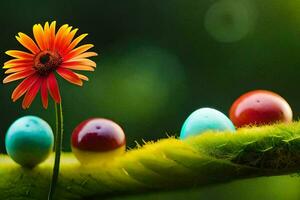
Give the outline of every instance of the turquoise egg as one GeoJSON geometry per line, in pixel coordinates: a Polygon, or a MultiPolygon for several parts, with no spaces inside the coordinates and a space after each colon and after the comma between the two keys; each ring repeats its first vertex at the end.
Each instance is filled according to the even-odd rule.
{"type": "Polygon", "coordinates": [[[235,131],[235,128],[233,124],[229,118],[221,112],[215,109],[209,108],[202,108],[195,111],[187,118],[182,127],[180,135],[180,139],[184,139],[190,136],[193,136],[198,135],[206,131],[210,130],[219,131],[223,131],[227,130],[231,131],[235,131]]]}
{"type": "Polygon", "coordinates": [[[25,116],[18,119],[10,126],[8,130],[5,138],[5,142],[6,150],[9,156],[16,162],[22,166],[27,167],[33,167],[46,160],[52,151],[54,142],[54,138],[52,130],[48,123],[42,119],[38,117],[34,116],[25,116]]]}

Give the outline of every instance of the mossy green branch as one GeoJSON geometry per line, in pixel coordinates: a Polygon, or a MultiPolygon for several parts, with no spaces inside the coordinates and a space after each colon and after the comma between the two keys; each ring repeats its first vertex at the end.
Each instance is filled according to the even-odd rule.
{"type": "MultiPolygon", "coordinates": [[[[100,166],[83,167],[79,164],[72,154],[66,153],[62,155],[61,168],[56,193],[56,199],[62,200],[89,199],[93,197],[101,197],[112,194],[119,195],[126,193],[136,193],[148,191],[193,187],[250,177],[267,176],[296,173],[300,171],[300,121],[289,124],[280,124],[271,126],[246,128],[239,130],[235,133],[224,132],[220,133],[210,132],[183,141],[173,138],[163,139],[156,142],[150,142],[138,148],[129,151],[124,155],[119,157],[100,166]]],[[[3,155],[0,159],[0,199],[27,200],[37,200],[46,199],[49,186],[53,163],[51,159],[37,167],[33,169],[25,169],[13,163],[8,157],[3,155]]]]}

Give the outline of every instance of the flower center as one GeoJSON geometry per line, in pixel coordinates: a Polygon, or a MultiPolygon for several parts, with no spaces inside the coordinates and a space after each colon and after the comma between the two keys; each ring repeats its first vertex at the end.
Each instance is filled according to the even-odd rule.
{"type": "Polygon", "coordinates": [[[42,51],[38,54],[37,55],[34,60],[34,64],[33,68],[37,71],[38,74],[42,76],[46,76],[50,73],[57,69],[58,66],[62,63],[62,59],[60,55],[56,52],[45,50],[46,51],[42,51]]]}

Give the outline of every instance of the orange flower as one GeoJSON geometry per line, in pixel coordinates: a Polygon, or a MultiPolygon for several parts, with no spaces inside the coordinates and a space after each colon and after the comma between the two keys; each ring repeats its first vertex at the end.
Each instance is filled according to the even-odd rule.
{"type": "Polygon", "coordinates": [[[17,40],[31,53],[17,50],[10,50],[6,52],[6,54],[15,58],[4,63],[5,74],[9,74],[3,81],[3,83],[7,83],[18,80],[24,79],[14,90],[12,94],[12,99],[14,102],[25,94],[22,104],[23,109],[29,108],[40,89],[42,102],[44,108],[48,108],[48,91],[56,103],[61,103],[61,98],[59,89],[55,74],[55,72],[68,81],[74,84],[81,86],[83,85],[83,80],[87,81],[89,79],[85,76],[74,72],[72,70],[94,71],[97,64],[88,58],[93,56],[97,56],[97,53],[87,51],[94,46],[91,44],[86,44],[75,48],[81,40],[85,38],[88,34],[83,34],[74,39],[74,37],[78,29],[72,29],[72,27],[66,24],[60,27],[57,32],[55,31],[56,23],[54,20],[50,25],[47,21],[43,28],[41,24],[37,24],[33,26],[33,33],[35,41],[33,41],[30,37],[23,33],[18,33],[17,40]]]}

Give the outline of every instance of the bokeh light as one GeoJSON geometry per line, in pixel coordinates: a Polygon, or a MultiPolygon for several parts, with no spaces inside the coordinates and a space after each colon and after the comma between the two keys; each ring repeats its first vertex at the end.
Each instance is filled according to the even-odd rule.
{"type": "MultiPolygon", "coordinates": [[[[112,56],[102,63],[102,79],[97,79],[95,84],[100,86],[99,90],[109,94],[108,98],[101,98],[101,96],[92,92],[92,98],[99,99],[103,107],[106,108],[109,113],[114,113],[124,120],[129,121],[136,121],[136,119],[145,120],[149,120],[156,117],[161,109],[168,107],[168,102],[173,100],[174,96],[171,94],[175,94],[178,89],[184,89],[184,71],[177,58],[167,51],[157,47],[145,46],[137,46],[125,50],[124,54],[119,56],[112,56]]],[[[176,95],[176,98],[183,99],[177,96],[176,95]]]]}
{"type": "Polygon", "coordinates": [[[205,27],[209,34],[216,40],[220,42],[235,42],[240,40],[247,36],[248,33],[253,29],[255,22],[255,11],[252,6],[250,2],[246,0],[220,0],[213,4],[208,10],[205,17],[205,27]]]}

